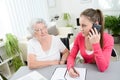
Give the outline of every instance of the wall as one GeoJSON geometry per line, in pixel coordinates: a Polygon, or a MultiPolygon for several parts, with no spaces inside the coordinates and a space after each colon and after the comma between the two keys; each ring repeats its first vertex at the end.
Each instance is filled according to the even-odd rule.
{"type": "MultiPolygon", "coordinates": [[[[49,18],[50,19],[54,17],[56,15],[60,15],[61,13],[61,9],[62,3],[61,5],[61,0],[54,0],[55,2],[55,6],[53,7],[51,7],[48,5],[49,18]]],[[[48,2],[47,1],[47,3],[48,3],[48,2]]]]}
{"type": "MultiPolygon", "coordinates": [[[[48,6],[49,11],[49,15],[50,17],[56,15],[63,16],[61,15],[65,12],[69,12],[71,14],[72,20],[71,22],[76,26],[76,18],[79,17],[80,14],[84,9],[89,8],[100,8],[98,5],[98,0],[90,0],[89,2],[83,3],[79,2],[82,0],[55,0],[56,2],[56,6],[52,8],[49,8],[48,6]]],[[[102,10],[104,14],[117,15],[119,15],[120,11],[120,10],[102,10]]],[[[59,21],[56,21],[59,23],[58,26],[63,26],[62,18],[60,17],[59,21]]]]}

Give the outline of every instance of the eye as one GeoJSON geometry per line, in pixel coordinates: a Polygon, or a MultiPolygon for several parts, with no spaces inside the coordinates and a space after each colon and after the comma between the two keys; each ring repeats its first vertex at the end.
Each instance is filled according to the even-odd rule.
{"type": "Polygon", "coordinates": [[[38,32],[39,31],[41,30],[39,29],[34,29],[34,31],[38,32]]]}
{"type": "Polygon", "coordinates": [[[83,24],[79,26],[83,27],[82,28],[86,27],[88,25],[83,24]]]}

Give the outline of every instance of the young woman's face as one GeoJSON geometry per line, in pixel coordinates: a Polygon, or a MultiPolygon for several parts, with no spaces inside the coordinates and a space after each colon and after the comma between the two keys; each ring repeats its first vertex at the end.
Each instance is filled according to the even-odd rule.
{"type": "Polygon", "coordinates": [[[34,33],[35,37],[43,37],[47,35],[47,26],[46,28],[45,24],[41,23],[38,23],[34,25],[34,29],[35,33],[34,31],[35,35],[34,33]]]}
{"type": "Polygon", "coordinates": [[[80,15],[80,29],[82,33],[83,36],[88,36],[89,32],[92,27],[93,24],[86,16],[82,15],[81,17],[80,15]]]}

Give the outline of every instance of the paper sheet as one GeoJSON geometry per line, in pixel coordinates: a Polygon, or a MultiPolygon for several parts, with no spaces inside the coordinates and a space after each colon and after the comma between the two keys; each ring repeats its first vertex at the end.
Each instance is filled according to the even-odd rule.
{"type": "Polygon", "coordinates": [[[75,68],[75,70],[79,72],[80,76],[75,78],[71,78],[68,73],[68,70],[65,77],[67,80],[85,80],[86,72],[86,68],[75,68]]]}
{"type": "Polygon", "coordinates": [[[51,79],[52,80],[64,80],[65,72],[66,72],[66,68],[56,68],[56,69],[51,79]]]}
{"type": "Polygon", "coordinates": [[[16,80],[48,80],[46,78],[36,71],[34,71],[30,73],[16,80]]]}
{"type": "Polygon", "coordinates": [[[0,80],[3,80],[1,76],[0,74],[0,80]]]}
{"type": "Polygon", "coordinates": [[[86,72],[86,68],[74,68],[79,72],[80,76],[81,77],[74,78],[70,77],[66,68],[56,68],[56,69],[51,79],[52,80],[85,80],[86,72]],[[66,71],[67,71],[67,72],[66,73],[66,71]]]}

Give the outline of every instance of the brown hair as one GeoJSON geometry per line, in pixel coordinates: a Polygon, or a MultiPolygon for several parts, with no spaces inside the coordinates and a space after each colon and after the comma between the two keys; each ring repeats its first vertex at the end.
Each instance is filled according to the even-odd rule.
{"type": "Polygon", "coordinates": [[[103,47],[103,38],[104,24],[104,17],[101,11],[102,10],[96,9],[97,10],[91,8],[87,9],[80,14],[81,17],[82,15],[87,17],[88,19],[94,23],[96,23],[97,20],[100,26],[101,24],[101,28],[102,27],[100,31],[101,36],[100,43],[102,49],[103,47]]]}

